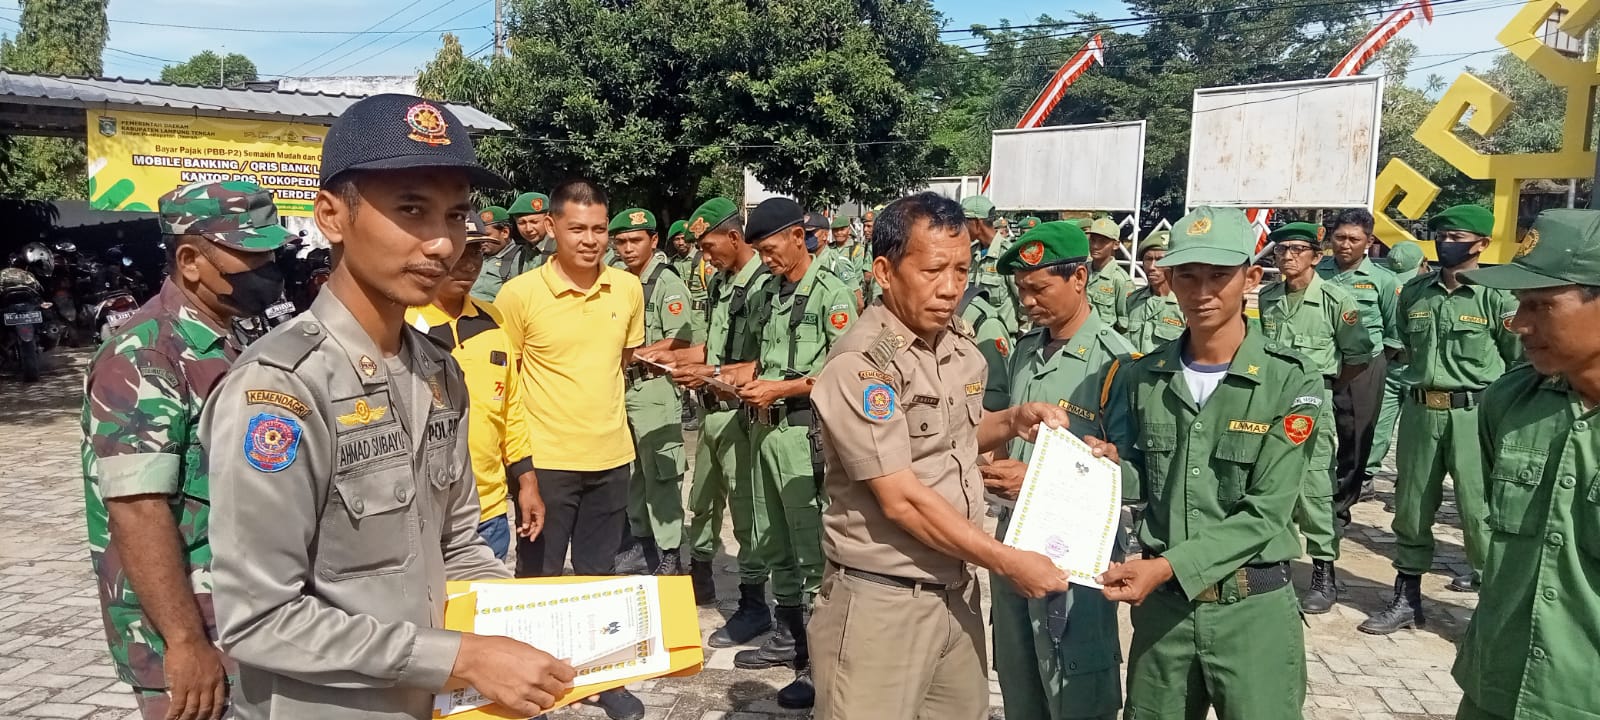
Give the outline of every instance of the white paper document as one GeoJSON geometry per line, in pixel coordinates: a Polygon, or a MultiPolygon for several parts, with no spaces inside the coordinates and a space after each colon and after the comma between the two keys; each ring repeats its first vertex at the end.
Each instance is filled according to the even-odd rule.
{"type": "MultiPolygon", "coordinates": [[[[670,658],[663,642],[657,585],[653,577],[623,577],[612,580],[556,585],[520,585],[476,583],[470,587],[478,594],[474,633],[515,638],[567,662],[577,670],[576,685],[585,685],[670,670],[670,658]]],[[[472,688],[436,695],[435,705],[442,715],[454,714],[490,703],[472,688]]]]}
{"type": "Polygon", "coordinates": [[[1014,506],[1004,543],[1011,547],[1043,554],[1069,575],[1070,582],[1100,589],[1095,578],[1109,568],[1121,515],[1121,467],[1105,458],[1096,458],[1088,445],[1065,429],[1052,429],[1041,424],[1024,481],[1014,506]]]}

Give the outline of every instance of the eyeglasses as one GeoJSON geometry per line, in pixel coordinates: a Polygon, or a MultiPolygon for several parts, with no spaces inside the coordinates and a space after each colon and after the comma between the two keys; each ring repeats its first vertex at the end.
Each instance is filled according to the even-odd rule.
{"type": "Polygon", "coordinates": [[[1312,252],[1314,248],[1302,245],[1296,245],[1290,246],[1278,245],[1273,248],[1274,254],[1280,256],[1308,252],[1312,252]]]}

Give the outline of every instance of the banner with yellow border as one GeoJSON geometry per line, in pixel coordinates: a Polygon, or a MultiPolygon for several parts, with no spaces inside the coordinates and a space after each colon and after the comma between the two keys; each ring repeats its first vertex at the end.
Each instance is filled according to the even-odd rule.
{"type": "Polygon", "coordinates": [[[90,200],[93,208],[108,210],[155,211],[160,196],[183,184],[210,181],[249,181],[274,193],[280,216],[310,217],[318,187],[322,144],[329,128],[323,125],[90,109],[88,115],[87,150],[90,200]]]}

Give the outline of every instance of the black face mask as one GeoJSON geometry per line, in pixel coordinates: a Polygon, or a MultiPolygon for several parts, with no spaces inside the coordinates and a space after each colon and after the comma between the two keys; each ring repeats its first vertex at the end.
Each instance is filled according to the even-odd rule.
{"type": "Polygon", "coordinates": [[[218,299],[230,306],[241,316],[253,316],[262,314],[282,296],[284,281],[283,274],[277,263],[270,261],[252,270],[223,274],[222,277],[232,289],[227,293],[220,295],[218,299]]]}
{"type": "Polygon", "coordinates": [[[1469,241],[1451,242],[1441,241],[1436,243],[1436,247],[1441,265],[1447,268],[1457,267],[1477,257],[1478,253],[1471,252],[1477,241],[1469,241]]]}

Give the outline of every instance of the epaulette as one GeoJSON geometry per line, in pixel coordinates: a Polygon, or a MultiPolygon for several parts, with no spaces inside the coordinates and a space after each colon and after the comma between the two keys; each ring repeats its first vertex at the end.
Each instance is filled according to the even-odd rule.
{"type": "Polygon", "coordinates": [[[887,370],[898,351],[904,345],[904,339],[885,326],[880,332],[865,352],[868,359],[879,371],[887,370]]]}
{"type": "Polygon", "coordinates": [[[1135,349],[1131,342],[1113,328],[1109,327],[1102,327],[1098,333],[1099,340],[1106,349],[1114,355],[1118,356],[1131,357],[1136,355],[1135,349]]]}
{"type": "Polygon", "coordinates": [[[1264,345],[1265,352],[1288,360],[1296,364],[1309,374],[1321,376],[1320,367],[1304,354],[1290,347],[1284,346],[1274,342],[1269,342],[1264,345]]]}
{"type": "Polygon", "coordinates": [[[952,328],[958,335],[970,340],[975,338],[976,331],[972,323],[964,318],[958,315],[953,317],[952,328]]]}
{"type": "Polygon", "coordinates": [[[261,364],[290,371],[295,370],[327,337],[326,331],[317,321],[308,318],[300,320],[284,328],[283,332],[278,333],[270,338],[270,342],[259,342],[257,356],[261,364]]]}

